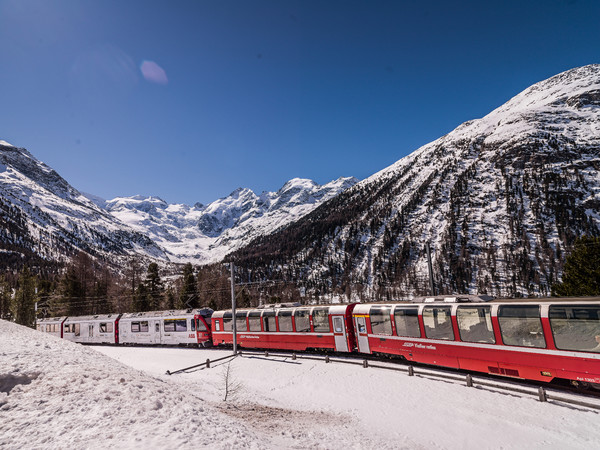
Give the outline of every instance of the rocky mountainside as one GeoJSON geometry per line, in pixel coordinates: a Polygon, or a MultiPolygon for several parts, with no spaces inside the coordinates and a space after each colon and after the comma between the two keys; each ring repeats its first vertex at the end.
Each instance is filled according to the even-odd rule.
{"type": "Polygon", "coordinates": [[[52,169],[32,156],[27,150],[15,147],[4,141],[0,141],[0,247],[5,261],[8,254],[21,258],[30,257],[38,260],[55,261],[62,261],[82,251],[94,256],[116,262],[120,257],[134,254],[151,258],[166,258],[165,252],[146,236],[134,231],[100,208],[71,186],[52,169]]]}
{"type": "Polygon", "coordinates": [[[280,232],[257,241],[231,255],[253,280],[282,279],[294,282],[315,293],[335,291],[350,298],[363,296],[383,298],[428,293],[425,243],[431,244],[435,279],[438,292],[484,294],[507,296],[546,294],[561,274],[561,262],[577,235],[600,235],[600,65],[590,65],[562,73],[532,86],[483,118],[464,123],[453,131],[349,189],[280,232]]]}
{"type": "Polygon", "coordinates": [[[137,231],[148,236],[165,250],[170,260],[177,262],[192,261],[196,263],[218,262],[228,253],[241,247],[257,237],[270,234],[305,215],[322,203],[332,198],[359,181],[355,178],[341,178],[321,186],[311,180],[301,179],[292,179],[276,192],[267,192],[257,195],[249,189],[239,188],[226,197],[205,205],[168,204],[158,197],[121,197],[105,202],[104,206],[111,214],[137,231]]]}

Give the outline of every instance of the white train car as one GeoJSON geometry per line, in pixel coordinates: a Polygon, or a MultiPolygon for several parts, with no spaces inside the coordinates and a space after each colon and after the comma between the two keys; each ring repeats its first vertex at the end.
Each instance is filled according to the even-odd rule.
{"type": "Polygon", "coordinates": [[[198,345],[207,346],[211,341],[209,323],[213,310],[205,309],[157,311],[124,314],[120,320],[119,330],[120,334],[120,344],[173,345],[198,345]]]}
{"type": "Polygon", "coordinates": [[[81,343],[108,344],[114,344],[119,343],[119,324],[120,314],[110,314],[106,315],[83,316],[75,317],[69,317],[64,321],[63,328],[63,337],[68,340],[81,343]]]}
{"type": "Polygon", "coordinates": [[[63,337],[63,324],[68,317],[64,316],[62,317],[55,317],[51,318],[39,319],[37,321],[36,329],[39,331],[50,334],[56,337],[61,338],[63,337]]]}

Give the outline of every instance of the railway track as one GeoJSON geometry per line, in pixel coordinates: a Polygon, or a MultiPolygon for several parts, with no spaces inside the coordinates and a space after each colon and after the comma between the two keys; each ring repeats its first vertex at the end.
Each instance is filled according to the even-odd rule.
{"type": "Polygon", "coordinates": [[[383,358],[371,355],[354,356],[314,352],[271,351],[248,350],[244,349],[235,354],[212,360],[208,359],[204,362],[193,366],[173,371],[167,371],[167,375],[172,375],[210,368],[211,364],[236,357],[254,357],[289,360],[311,360],[334,364],[346,364],[358,366],[367,369],[373,369],[397,371],[413,377],[448,381],[477,389],[484,389],[518,396],[543,402],[565,406],[582,408],[600,413],[600,391],[594,390],[581,390],[568,385],[564,386],[548,385],[527,380],[502,378],[497,376],[411,363],[398,359],[383,358]]]}

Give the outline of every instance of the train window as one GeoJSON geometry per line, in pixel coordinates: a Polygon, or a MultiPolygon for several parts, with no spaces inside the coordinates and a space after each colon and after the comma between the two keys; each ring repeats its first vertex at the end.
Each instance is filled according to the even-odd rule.
{"type": "Polygon", "coordinates": [[[201,319],[199,318],[197,321],[197,331],[201,331],[203,332],[207,331],[207,328],[205,322],[201,319]]]}
{"type": "Polygon", "coordinates": [[[174,332],[175,330],[175,321],[173,320],[165,320],[164,323],[164,331],[167,332],[174,332]]]}
{"type": "Polygon", "coordinates": [[[73,324],[72,327],[73,327],[73,331],[75,334],[75,336],[80,336],[80,324],[73,324]]]}
{"type": "Polygon", "coordinates": [[[541,348],[545,348],[546,344],[541,323],[539,306],[518,305],[514,306],[499,306],[498,317],[503,343],[507,345],[541,348]]]}
{"type": "Polygon", "coordinates": [[[140,331],[143,332],[148,332],[149,330],[149,325],[148,321],[141,321],[140,324],[140,331]]]}
{"type": "Polygon", "coordinates": [[[179,320],[175,320],[175,331],[178,332],[183,332],[187,331],[187,323],[186,319],[177,319],[179,320]]]}
{"type": "Polygon", "coordinates": [[[105,323],[100,323],[99,326],[99,332],[106,333],[107,331],[107,324],[105,323]]]}
{"type": "Polygon", "coordinates": [[[387,306],[372,306],[369,313],[371,323],[372,333],[382,335],[392,335],[392,327],[390,314],[391,312],[391,308],[387,306]]]}
{"type": "Polygon", "coordinates": [[[70,333],[70,324],[66,324],[64,327],[64,332],[66,333],[70,333]]]}
{"type": "Polygon", "coordinates": [[[342,317],[334,317],[333,320],[334,328],[334,332],[337,333],[343,333],[343,321],[342,317]]]}
{"type": "Polygon", "coordinates": [[[310,326],[309,311],[305,309],[295,310],[294,317],[296,329],[296,332],[310,332],[310,326]]]}
{"type": "Polygon", "coordinates": [[[405,337],[420,337],[421,333],[420,332],[418,318],[418,307],[403,308],[396,308],[394,312],[394,318],[396,327],[397,335],[405,337]]]}
{"type": "Polygon", "coordinates": [[[330,328],[328,310],[329,310],[328,306],[323,308],[315,308],[312,313],[313,317],[313,324],[314,332],[330,332],[330,328]]]}
{"type": "Polygon", "coordinates": [[[466,342],[483,343],[495,343],[495,339],[491,319],[491,312],[489,306],[459,306],[456,314],[458,323],[460,337],[462,341],[466,342]]]}
{"type": "Polygon", "coordinates": [[[195,331],[196,329],[196,320],[197,319],[194,318],[190,319],[191,329],[191,331],[195,331]]]}
{"type": "Polygon", "coordinates": [[[263,328],[265,332],[276,332],[276,328],[275,313],[274,311],[264,311],[263,314],[263,328]]]}
{"type": "Polygon", "coordinates": [[[445,306],[443,307],[425,307],[423,311],[423,320],[425,328],[426,337],[432,339],[454,340],[454,336],[451,319],[451,307],[445,306]]]}
{"type": "Polygon", "coordinates": [[[140,322],[131,322],[131,332],[140,332],[140,322]]]}
{"type": "Polygon", "coordinates": [[[215,331],[220,331],[220,324],[219,320],[215,320],[215,331]]]}
{"type": "Polygon", "coordinates": [[[247,324],[246,320],[247,312],[237,312],[236,315],[236,331],[239,332],[244,332],[248,331],[247,328],[247,324]]]}
{"type": "Polygon", "coordinates": [[[223,331],[232,331],[232,314],[231,312],[227,312],[223,314],[223,331]]]}
{"type": "Polygon", "coordinates": [[[261,323],[260,325],[261,318],[260,320],[261,312],[259,311],[250,311],[248,315],[249,331],[254,332],[260,332],[261,330],[261,323]]]}
{"type": "Polygon", "coordinates": [[[155,333],[159,333],[160,329],[159,331],[160,326],[159,328],[159,324],[157,321],[155,324],[155,333]]]}
{"type": "Polygon", "coordinates": [[[549,313],[550,323],[556,347],[563,350],[569,350],[595,352],[600,352],[600,306],[594,306],[576,305],[570,306],[550,306],[549,313]]]}
{"type": "Polygon", "coordinates": [[[279,332],[293,332],[292,317],[292,310],[280,310],[278,314],[279,328],[279,332]]]}

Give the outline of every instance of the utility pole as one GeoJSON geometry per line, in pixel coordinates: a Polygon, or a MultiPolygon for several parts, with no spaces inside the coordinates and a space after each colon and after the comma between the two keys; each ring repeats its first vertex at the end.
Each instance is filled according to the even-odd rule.
{"type": "Polygon", "coordinates": [[[433,276],[432,264],[430,247],[429,242],[426,242],[426,248],[428,263],[428,269],[431,295],[434,296],[436,295],[433,276]]]}
{"type": "Polygon", "coordinates": [[[232,320],[233,342],[233,353],[237,355],[237,337],[236,314],[236,301],[235,297],[234,278],[234,264],[232,260],[230,264],[231,272],[231,290],[232,312],[232,320]]]}

